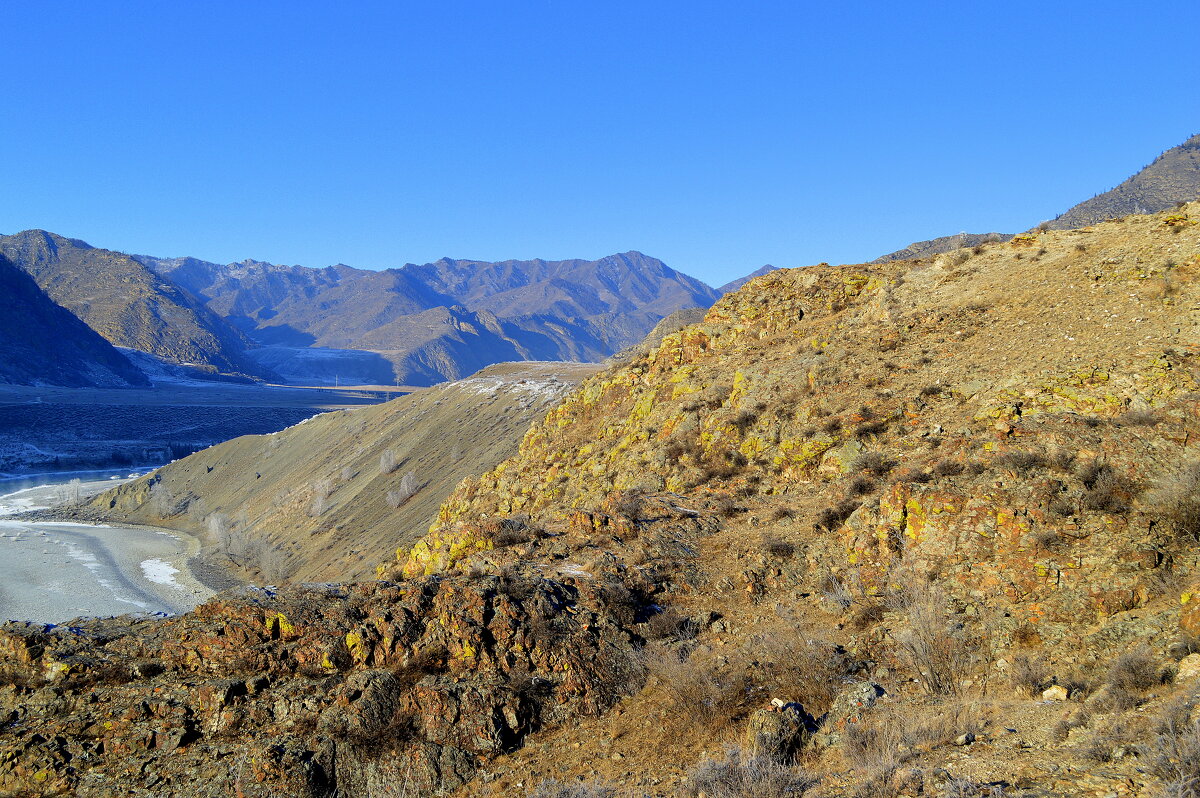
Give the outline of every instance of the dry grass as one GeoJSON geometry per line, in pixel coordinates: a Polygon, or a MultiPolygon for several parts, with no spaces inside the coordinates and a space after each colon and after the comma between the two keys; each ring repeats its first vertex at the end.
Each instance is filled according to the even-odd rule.
{"type": "Polygon", "coordinates": [[[721,758],[703,760],[689,772],[686,784],[681,791],[682,795],[692,798],[783,798],[801,795],[817,783],[818,779],[806,772],[764,757],[750,757],[739,748],[731,747],[721,758]]]}
{"type": "Polygon", "coordinates": [[[1157,516],[1165,522],[1178,536],[1195,540],[1200,538],[1200,461],[1192,461],[1159,477],[1148,498],[1148,503],[1157,516]]]}

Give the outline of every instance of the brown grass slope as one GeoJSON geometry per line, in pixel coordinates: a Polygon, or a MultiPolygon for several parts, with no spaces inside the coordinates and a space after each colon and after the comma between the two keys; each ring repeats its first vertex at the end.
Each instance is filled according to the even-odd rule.
{"type": "Polygon", "coordinates": [[[252,581],[345,581],[373,577],[375,565],[400,545],[410,544],[424,533],[442,500],[462,478],[482,472],[510,455],[530,422],[596,367],[561,363],[495,364],[466,380],[436,386],[377,406],[324,413],[276,434],[236,438],[182,459],[93,500],[106,518],[165,526],[201,536],[208,546],[207,561],[252,581]]]}
{"type": "Polygon", "coordinates": [[[245,338],[196,300],[125,254],[90,247],[87,243],[38,230],[0,237],[0,252],[35,279],[48,295],[113,344],[145,351],[174,362],[192,364],[225,373],[250,373],[255,368],[244,359],[245,338]]]}
{"type": "Polygon", "coordinates": [[[1074,206],[1049,223],[1053,229],[1069,229],[1093,224],[1125,215],[1153,213],[1169,209],[1179,202],[1190,202],[1200,197],[1200,133],[1159,155],[1154,161],[1114,188],[1074,206]]]}

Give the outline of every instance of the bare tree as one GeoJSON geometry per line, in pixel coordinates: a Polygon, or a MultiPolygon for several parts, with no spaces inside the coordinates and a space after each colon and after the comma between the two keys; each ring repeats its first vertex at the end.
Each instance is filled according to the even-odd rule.
{"type": "Polygon", "coordinates": [[[417,479],[414,471],[409,471],[403,476],[397,489],[388,491],[386,498],[390,507],[396,508],[404,504],[416,494],[420,488],[417,483],[417,479]]]}
{"type": "Polygon", "coordinates": [[[380,470],[381,474],[388,474],[392,473],[398,468],[399,464],[396,453],[393,449],[387,449],[380,455],[380,470]]]}

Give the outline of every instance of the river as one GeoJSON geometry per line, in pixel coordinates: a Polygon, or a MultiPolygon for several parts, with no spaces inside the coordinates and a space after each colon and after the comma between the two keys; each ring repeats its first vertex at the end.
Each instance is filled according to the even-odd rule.
{"type": "Polygon", "coordinates": [[[186,563],[199,546],[196,541],[165,530],[62,522],[30,522],[5,519],[14,513],[51,507],[77,492],[89,495],[138,475],[125,468],[120,471],[98,471],[36,475],[0,480],[0,619],[60,623],[82,617],[103,617],[130,613],[173,614],[188,611],[213,594],[193,578],[186,563]],[[71,479],[80,479],[78,487],[70,484],[71,479]]]}

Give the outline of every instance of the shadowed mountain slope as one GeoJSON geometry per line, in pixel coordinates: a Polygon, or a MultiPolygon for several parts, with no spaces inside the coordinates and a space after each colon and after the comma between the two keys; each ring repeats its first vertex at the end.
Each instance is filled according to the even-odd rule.
{"type": "Polygon", "coordinates": [[[1052,229],[1067,229],[1083,227],[1130,214],[1145,214],[1166,210],[1181,202],[1190,202],[1200,197],[1200,133],[1179,145],[1164,152],[1150,164],[1114,188],[1076,205],[1049,223],[1052,229]]]}
{"type": "Polygon", "coordinates": [[[223,320],[173,283],[167,282],[128,255],[92,247],[86,243],[39,230],[32,230],[0,238],[0,253],[31,276],[48,295],[113,344],[148,352],[170,361],[195,365],[224,373],[250,373],[255,367],[243,357],[247,341],[223,320]]]}
{"type": "Polygon", "coordinates": [[[69,311],[54,303],[28,275],[0,255],[0,382],[27,385],[52,385],[74,387],[123,387],[148,385],[148,378],[122,354],[69,311]]]}

